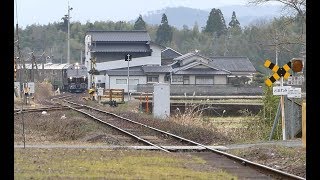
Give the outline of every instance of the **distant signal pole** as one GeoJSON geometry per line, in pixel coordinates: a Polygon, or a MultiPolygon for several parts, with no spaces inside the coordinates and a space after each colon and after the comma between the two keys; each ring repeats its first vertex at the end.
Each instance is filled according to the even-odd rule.
{"type": "Polygon", "coordinates": [[[67,32],[68,30],[67,34],[68,32],[67,43],[67,47],[68,45],[67,50],[67,63],[70,64],[70,17],[71,19],[70,15],[70,11],[74,9],[73,8],[69,6],[69,0],[68,2],[68,14],[65,16],[67,16],[68,24],[68,28],[67,32]]]}

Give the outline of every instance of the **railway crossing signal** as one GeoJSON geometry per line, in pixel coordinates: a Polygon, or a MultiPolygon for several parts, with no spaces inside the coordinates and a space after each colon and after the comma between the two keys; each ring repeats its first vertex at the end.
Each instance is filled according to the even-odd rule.
{"type": "Polygon", "coordinates": [[[290,75],[290,73],[288,72],[291,68],[291,62],[289,62],[281,67],[281,68],[277,65],[276,65],[269,60],[266,60],[264,64],[264,66],[272,70],[274,73],[271,77],[265,80],[265,84],[268,86],[270,86],[281,77],[284,77],[284,79],[288,79],[288,78],[290,75]]]}
{"type": "Polygon", "coordinates": [[[292,67],[292,71],[295,72],[301,72],[303,67],[303,63],[301,59],[293,58],[291,61],[292,67]]]}

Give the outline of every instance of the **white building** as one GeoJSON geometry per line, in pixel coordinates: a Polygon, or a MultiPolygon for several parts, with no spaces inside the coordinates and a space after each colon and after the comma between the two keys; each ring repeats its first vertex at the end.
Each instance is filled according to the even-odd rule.
{"type": "MultiPolygon", "coordinates": [[[[128,68],[128,62],[129,61],[125,61],[125,57],[128,53],[132,56],[132,60],[129,63],[129,67],[134,67],[146,65],[161,65],[161,51],[164,47],[161,46],[152,42],[150,37],[147,31],[87,31],[85,38],[85,65],[89,71],[91,68],[91,60],[94,59],[96,60],[96,64],[95,69],[99,71],[99,75],[94,75],[94,82],[96,87],[109,88],[109,84],[114,82],[109,82],[109,77],[106,73],[107,70],[123,68],[128,68]]],[[[92,83],[92,75],[88,74],[89,79],[88,84],[89,89],[92,83]]],[[[135,77],[131,77],[134,85],[136,81],[135,77]]]]}

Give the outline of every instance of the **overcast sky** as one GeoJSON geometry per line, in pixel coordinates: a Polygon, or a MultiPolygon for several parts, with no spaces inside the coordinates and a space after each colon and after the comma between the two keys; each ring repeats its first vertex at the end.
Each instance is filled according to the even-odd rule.
{"type": "MultiPolygon", "coordinates": [[[[81,23],[99,21],[105,21],[109,20],[114,21],[129,21],[137,18],[140,14],[145,15],[149,11],[159,10],[168,7],[176,7],[181,6],[199,9],[210,9],[230,5],[247,5],[248,0],[69,0],[69,4],[73,9],[70,13],[71,21],[80,21],[81,23]]],[[[24,28],[28,25],[35,24],[42,24],[40,25],[56,22],[62,22],[61,18],[68,13],[68,0],[14,0],[14,24],[18,22],[19,26],[24,28]]]]}

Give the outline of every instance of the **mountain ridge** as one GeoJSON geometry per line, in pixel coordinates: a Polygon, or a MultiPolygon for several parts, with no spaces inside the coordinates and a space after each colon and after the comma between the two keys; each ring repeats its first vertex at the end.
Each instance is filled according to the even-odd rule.
{"type": "MultiPolygon", "coordinates": [[[[204,10],[180,6],[178,7],[167,7],[159,10],[149,11],[144,15],[142,15],[143,20],[148,24],[159,25],[161,21],[162,14],[165,13],[168,18],[169,25],[173,26],[179,29],[183,29],[183,25],[187,25],[191,29],[195,24],[197,22],[199,29],[205,26],[210,12],[212,8],[210,9],[206,9],[204,10]]],[[[241,27],[247,26],[256,21],[260,19],[268,20],[272,19],[281,15],[281,6],[277,5],[254,6],[236,5],[229,6],[225,6],[215,9],[220,9],[226,22],[226,26],[230,22],[233,10],[235,11],[237,18],[240,23],[241,27]]],[[[137,19],[129,21],[134,23],[137,19]]]]}

